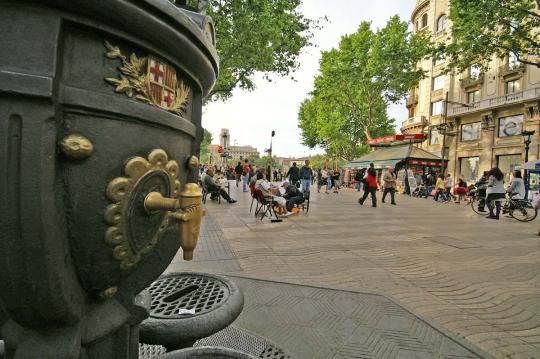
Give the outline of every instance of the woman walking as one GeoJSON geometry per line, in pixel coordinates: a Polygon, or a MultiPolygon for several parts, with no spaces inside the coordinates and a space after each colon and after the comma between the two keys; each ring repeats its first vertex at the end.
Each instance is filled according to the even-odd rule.
{"type": "Polygon", "coordinates": [[[440,174],[435,185],[436,191],[436,193],[434,197],[434,201],[436,202],[438,201],[440,196],[445,192],[445,182],[444,175],[440,174]]]}
{"type": "Polygon", "coordinates": [[[378,186],[376,176],[376,171],[373,167],[368,169],[368,174],[366,178],[366,185],[365,189],[364,194],[358,201],[358,202],[361,206],[367,198],[370,193],[371,195],[372,203],[372,207],[377,207],[376,192],[378,188],[378,186]]]}
{"type": "Polygon", "coordinates": [[[503,180],[504,179],[504,175],[498,167],[495,167],[489,171],[488,183],[486,193],[486,203],[489,210],[489,214],[487,218],[499,220],[499,216],[501,209],[501,203],[505,197],[505,192],[503,180]]]}

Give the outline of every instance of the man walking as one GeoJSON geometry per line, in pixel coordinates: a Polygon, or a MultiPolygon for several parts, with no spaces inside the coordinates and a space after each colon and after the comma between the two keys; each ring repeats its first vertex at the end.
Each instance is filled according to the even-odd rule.
{"type": "Polygon", "coordinates": [[[296,186],[298,183],[300,179],[300,172],[298,167],[297,166],[296,162],[293,162],[293,166],[289,169],[286,175],[289,179],[289,182],[294,185],[296,186]]]}
{"type": "Polygon", "coordinates": [[[395,198],[396,180],[397,180],[394,170],[394,168],[390,167],[387,171],[383,177],[384,186],[384,190],[382,198],[382,203],[385,203],[385,200],[387,193],[390,193],[391,199],[391,203],[392,205],[396,205],[395,198]]]}
{"type": "Polygon", "coordinates": [[[313,173],[310,167],[309,168],[310,162],[311,161],[307,160],[306,160],[304,165],[301,169],[300,171],[300,175],[302,187],[302,191],[306,194],[310,192],[310,186],[312,181],[313,173]]]}
{"type": "Polygon", "coordinates": [[[236,186],[237,187],[239,187],[239,183],[241,180],[243,172],[243,168],[241,162],[238,162],[237,166],[235,168],[236,186]]]}

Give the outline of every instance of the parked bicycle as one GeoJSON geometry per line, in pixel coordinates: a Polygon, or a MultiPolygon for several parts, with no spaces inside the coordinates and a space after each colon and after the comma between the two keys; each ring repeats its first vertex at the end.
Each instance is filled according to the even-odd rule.
{"type": "MultiPolygon", "coordinates": [[[[519,221],[524,222],[528,222],[534,220],[537,216],[538,210],[533,207],[530,200],[512,198],[516,193],[511,194],[507,193],[506,195],[506,199],[502,207],[502,213],[510,215],[513,218],[519,221]]],[[[477,191],[475,192],[471,201],[471,206],[474,212],[482,215],[487,212],[479,210],[485,206],[480,202],[486,200],[479,196],[477,191]]]]}

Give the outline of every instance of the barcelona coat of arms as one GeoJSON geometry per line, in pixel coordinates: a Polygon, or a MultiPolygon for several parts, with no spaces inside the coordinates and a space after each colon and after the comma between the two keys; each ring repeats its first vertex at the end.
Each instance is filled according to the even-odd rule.
{"type": "Polygon", "coordinates": [[[113,59],[119,59],[123,65],[119,67],[121,73],[119,78],[105,78],[106,81],[116,86],[115,92],[124,93],[128,96],[178,114],[184,113],[189,103],[190,91],[189,87],[180,79],[177,76],[175,68],[171,65],[160,59],[151,55],[139,58],[133,53],[128,57],[122,54],[121,50],[117,47],[105,41],[105,46],[107,49],[106,57],[113,59]]]}

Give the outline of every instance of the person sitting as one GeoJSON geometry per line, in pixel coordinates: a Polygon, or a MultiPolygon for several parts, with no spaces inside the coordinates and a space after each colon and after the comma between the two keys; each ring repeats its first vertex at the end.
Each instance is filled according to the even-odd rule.
{"type": "Polygon", "coordinates": [[[214,171],[210,167],[207,171],[206,175],[204,178],[204,186],[208,192],[212,192],[211,199],[212,199],[214,200],[218,198],[212,195],[215,193],[219,193],[228,203],[236,203],[236,200],[232,199],[225,190],[215,183],[213,176],[214,176],[214,171]]]}
{"type": "MultiPolygon", "coordinates": [[[[280,196],[276,196],[273,194],[271,184],[266,180],[265,175],[262,171],[258,171],[256,175],[257,179],[255,183],[255,188],[261,191],[265,198],[269,199],[273,202],[280,208],[286,210],[286,199],[280,196]]],[[[293,213],[286,211],[288,216],[293,213]]]]}
{"type": "Polygon", "coordinates": [[[459,204],[464,197],[465,197],[468,192],[468,189],[467,184],[461,177],[458,181],[458,183],[455,189],[455,193],[457,196],[457,200],[456,198],[455,203],[459,204]]]}
{"type": "Polygon", "coordinates": [[[286,199],[286,207],[288,212],[291,212],[295,205],[299,205],[304,202],[304,198],[303,194],[296,186],[292,186],[289,182],[285,181],[284,183],[283,181],[282,187],[284,188],[285,192],[282,197],[286,199]]]}

